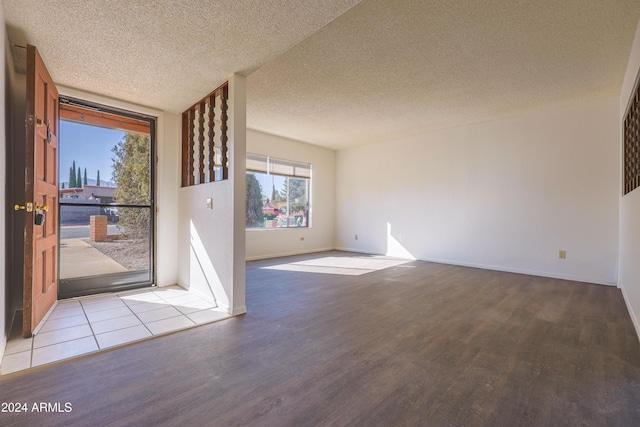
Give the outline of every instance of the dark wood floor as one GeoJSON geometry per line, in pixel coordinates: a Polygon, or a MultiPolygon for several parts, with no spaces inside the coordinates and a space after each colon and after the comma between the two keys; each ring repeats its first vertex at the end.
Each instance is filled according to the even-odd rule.
{"type": "Polygon", "coordinates": [[[248,314],[18,376],[0,379],[0,402],[49,402],[72,403],[72,412],[50,414],[0,414],[0,425],[39,425],[326,426],[468,426],[640,426],[640,345],[618,288],[423,262],[412,262],[358,276],[277,270],[264,267],[325,256],[362,256],[335,252],[317,255],[247,263],[247,298],[248,314]]]}

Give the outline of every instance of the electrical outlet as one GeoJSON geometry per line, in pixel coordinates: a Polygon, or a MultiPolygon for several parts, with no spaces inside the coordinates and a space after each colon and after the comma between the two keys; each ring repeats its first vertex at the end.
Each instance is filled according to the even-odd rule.
{"type": "Polygon", "coordinates": [[[354,238],[356,239],[354,240],[358,240],[358,236],[356,233],[354,238]]]}
{"type": "Polygon", "coordinates": [[[566,250],[559,250],[558,257],[560,259],[566,259],[566,250]]]}

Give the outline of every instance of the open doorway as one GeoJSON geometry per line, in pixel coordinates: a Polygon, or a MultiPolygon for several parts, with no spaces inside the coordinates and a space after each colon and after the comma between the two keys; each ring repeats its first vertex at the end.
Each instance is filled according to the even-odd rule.
{"type": "Polygon", "coordinates": [[[151,286],[154,282],[154,196],[155,118],[67,98],[60,97],[59,180],[59,283],[58,295],[60,299],[106,292],[112,292],[151,286]]]}

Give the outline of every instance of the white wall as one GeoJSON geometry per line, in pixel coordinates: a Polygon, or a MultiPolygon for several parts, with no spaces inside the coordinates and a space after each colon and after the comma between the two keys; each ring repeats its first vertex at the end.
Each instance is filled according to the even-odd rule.
{"type": "Polygon", "coordinates": [[[309,144],[251,130],[247,130],[247,152],[272,156],[277,158],[308,163],[312,163],[311,216],[311,228],[274,229],[246,230],[246,256],[247,260],[266,258],[334,249],[335,209],[335,151],[309,144]]]}
{"type": "MultiPolygon", "coordinates": [[[[637,332],[640,338],[640,200],[640,189],[637,189],[620,198],[620,278],[619,285],[622,289],[629,311],[637,332]]],[[[632,92],[635,81],[640,69],[640,21],[634,41],[621,93],[619,109],[620,113],[620,124],[623,121],[627,105],[632,92]]],[[[621,152],[623,145],[621,134],[620,142],[621,152]]],[[[621,186],[617,194],[622,194],[621,186]]]]}
{"type": "Polygon", "coordinates": [[[339,151],[337,157],[337,247],[344,249],[368,252],[613,285],[617,284],[618,250],[619,128],[618,97],[574,105],[550,108],[512,117],[339,151]],[[567,260],[557,259],[560,249],[567,251],[567,260]]]}
{"type": "Polygon", "coordinates": [[[219,306],[234,315],[246,312],[245,301],[245,262],[244,257],[245,247],[244,224],[245,196],[246,118],[246,82],[244,77],[234,75],[229,81],[229,154],[230,163],[228,180],[221,181],[179,188],[179,212],[178,247],[179,283],[184,287],[208,297],[214,297],[219,306]],[[208,210],[206,201],[209,197],[213,200],[213,208],[208,210]]]}
{"type": "Polygon", "coordinates": [[[156,153],[157,157],[156,174],[156,285],[161,286],[175,285],[178,280],[177,254],[178,194],[180,183],[181,115],[165,112],[115,99],[63,86],[58,86],[59,94],[97,103],[108,106],[157,117],[156,126],[156,153]]]}
{"type": "Polygon", "coordinates": [[[161,287],[173,285],[178,283],[177,245],[178,239],[178,191],[180,187],[181,173],[181,138],[182,122],[179,114],[165,112],[161,115],[162,119],[158,121],[158,132],[162,137],[157,136],[158,146],[157,154],[158,158],[156,173],[156,206],[157,210],[156,221],[156,284],[161,287]]]}
{"type": "MultiPolygon", "coordinates": [[[[26,75],[15,73],[11,64],[11,71],[7,70],[10,77],[11,95],[11,122],[8,126],[10,130],[7,142],[7,174],[11,179],[7,180],[8,202],[24,200],[24,177],[23,170],[19,165],[24,163],[26,144],[26,134],[24,130],[24,120],[26,112],[26,75]]],[[[23,274],[24,252],[24,215],[11,215],[14,213],[9,210],[9,216],[5,219],[8,224],[7,234],[5,238],[8,242],[7,248],[11,248],[6,255],[7,285],[10,288],[12,313],[23,307],[23,274]]],[[[13,61],[12,55],[9,60],[13,61]]]]}
{"type": "Polygon", "coordinates": [[[8,36],[6,32],[2,2],[0,2],[0,22],[2,25],[2,35],[0,45],[4,57],[3,65],[0,69],[0,101],[3,111],[0,115],[0,173],[3,183],[0,187],[0,298],[0,363],[3,356],[7,339],[7,330],[8,326],[6,320],[8,314],[7,299],[7,286],[5,273],[6,257],[5,212],[6,212],[6,183],[5,179],[6,173],[7,120],[5,114],[8,114],[9,107],[6,102],[10,99],[7,95],[9,91],[6,72],[6,68],[11,65],[8,36]]]}

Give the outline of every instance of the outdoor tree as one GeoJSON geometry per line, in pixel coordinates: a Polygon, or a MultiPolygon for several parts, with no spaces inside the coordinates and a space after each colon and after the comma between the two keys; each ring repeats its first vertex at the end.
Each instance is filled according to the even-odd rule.
{"type": "MultiPolygon", "coordinates": [[[[308,187],[308,181],[304,179],[287,177],[284,182],[282,190],[280,192],[284,197],[288,199],[289,215],[294,214],[298,214],[301,212],[304,217],[304,221],[308,227],[309,221],[309,210],[308,187]]],[[[302,226],[302,222],[295,222],[298,226],[302,226]]]]}
{"type": "Polygon", "coordinates": [[[247,187],[246,200],[247,211],[246,220],[246,226],[251,227],[261,226],[263,222],[262,203],[262,189],[260,184],[254,174],[248,174],[246,178],[246,189],[247,187]]]}
{"type": "Polygon", "coordinates": [[[88,185],[87,173],[87,169],[85,167],[84,170],[83,183],[85,186],[88,185]]]}
{"type": "MultiPolygon", "coordinates": [[[[150,137],[146,135],[127,133],[120,142],[113,147],[113,179],[116,185],[114,196],[119,204],[140,205],[149,205],[150,201],[150,137]]],[[[149,238],[150,213],[148,208],[124,208],[119,210],[119,224],[130,237],[136,239],[149,238]]]]}
{"type": "Polygon", "coordinates": [[[101,185],[100,178],[100,172],[98,169],[97,173],[96,186],[100,186],[101,185]]]}
{"type": "Polygon", "coordinates": [[[76,187],[78,188],[82,188],[82,180],[80,168],[77,169],[76,187]]]}
{"type": "Polygon", "coordinates": [[[62,182],[62,187],[60,188],[65,189],[65,184],[66,183],[62,182]]]}
{"type": "Polygon", "coordinates": [[[278,201],[282,201],[278,199],[281,197],[280,196],[279,192],[276,190],[275,185],[274,183],[272,186],[272,192],[271,201],[275,202],[278,201]]]}
{"type": "Polygon", "coordinates": [[[284,181],[281,193],[286,199],[288,195],[290,213],[306,210],[308,206],[307,187],[306,179],[292,178],[288,178],[284,181]]]}
{"type": "Polygon", "coordinates": [[[72,167],[70,167],[69,174],[69,188],[75,188],[75,181],[76,179],[75,172],[72,167]]]}

